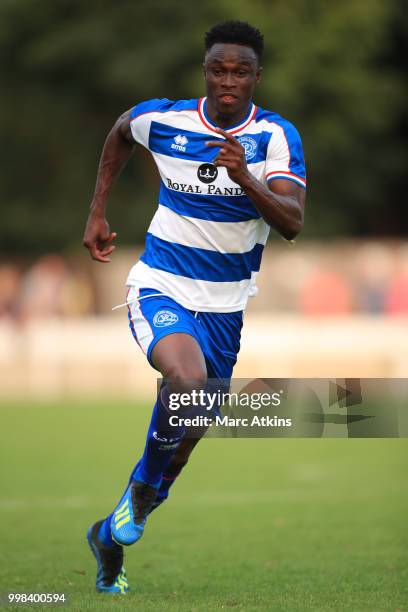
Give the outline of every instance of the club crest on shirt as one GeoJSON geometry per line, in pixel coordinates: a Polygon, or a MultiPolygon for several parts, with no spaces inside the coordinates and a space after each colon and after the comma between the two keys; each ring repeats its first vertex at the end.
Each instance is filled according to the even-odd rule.
{"type": "Polygon", "coordinates": [[[163,327],[171,325],[177,322],[178,318],[177,314],[171,312],[166,310],[162,310],[157,312],[154,316],[153,321],[153,325],[156,327],[163,327]]]}
{"type": "Polygon", "coordinates": [[[254,158],[256,154],[257,149],[257,145],[256,140],[248,136],[242,136],[237,139],[245,151],[245,155],[247,160],[250,160],[254,158]]]}

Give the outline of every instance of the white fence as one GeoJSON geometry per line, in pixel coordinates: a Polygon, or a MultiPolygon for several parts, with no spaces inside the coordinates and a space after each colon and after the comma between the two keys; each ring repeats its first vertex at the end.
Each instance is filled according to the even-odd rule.
{"type": "MultiPolygon", "coordinates": [[[[125,316],[75,319],[52,319],[31,322],[24,327],[18,327],[6,322],[0,323],[0,398],[43,399],[49,397],[62,398],[72,396],[112,397],[117,396],[153,397],[157,374],[149,365],[133,339],[127,325],[126,315],[125,316]]],[[[268,316],[256,313],[246,313],[240,353],[234,375],[241,378],[266,377],[408,377],[408,317],[389,318],[364,316],[321,318],[307,318],[298,316],[268,316]]]]}

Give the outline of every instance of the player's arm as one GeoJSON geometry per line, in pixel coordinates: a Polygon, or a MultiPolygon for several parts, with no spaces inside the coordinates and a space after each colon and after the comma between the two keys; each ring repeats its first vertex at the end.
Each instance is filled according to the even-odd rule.
{"type": "Polygon", "coordinates": [[[303,226],[304,221],[305,189],[299,185],[291,181],[284,179],[275,179],[266,187],[249,172],[239,184],[253,203],[267,224],[275,229],[287,240],[293,240],[300,232],[303,226]]]}
{"type": "Polygon", "coordinates": [[[282,179],[274,179],[268,186],[264,185],[251,174],[247,167],[244,149],[238,141],[228,133],[220,129],[216,129],[227,141],[216,141],[208,142],[207,146],[221,147],[219,152],[214,161],[214,165],[226,167],[229,177],[235,182],[240,185],[266,222],[275,229],[287,240],[293,240],[302,229],[304,220],[305,194],[305,189],[293,181],[282,179]]]}
{"type": "Polygon", "coordinates": [[[102,262],[110,262],[109,255],[116,247],[111,242],[116,238],[117,234],[111,231],[105,215],[108,197],[112,186],[132,154],[135,145],[130,128],[130,110],[120,116],[109,133],[104,145],[98,169],[95,189],[91,204],[90,211],[86,225],[82,244],[89,250],[92,259],[102,262]]]}

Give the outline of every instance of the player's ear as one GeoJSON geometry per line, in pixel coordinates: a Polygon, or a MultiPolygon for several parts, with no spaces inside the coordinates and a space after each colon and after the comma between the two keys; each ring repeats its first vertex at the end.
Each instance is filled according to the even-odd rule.
{"type": "Polygon", "coordinates": [[[205,62],[203,62],[202,67],[202,73],[204,78],[206,77],[206,73],[205,62]]]}
{"type": "Polygon", "coordinates": [[[261,79],[263,70],[263,68],[264,67],[260,66],[257,68],[256,75],[256,83],[259,83],[261,79]]]}

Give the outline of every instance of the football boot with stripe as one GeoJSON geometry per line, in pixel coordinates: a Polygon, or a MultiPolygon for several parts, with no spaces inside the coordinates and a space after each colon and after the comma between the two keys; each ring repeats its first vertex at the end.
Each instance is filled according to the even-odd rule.
{"type": "Polygon", "coordinates": [[[143,534],[147,516],[151,510],[157,498],[157,489],[145,483],[137,481],[132,481],[126,491],[113,513],[110,525],[112,537],[117,544],[127,546],[133,544],[141,538],[143,534]]]}
{"type": "Polygon", "coordinates": [[[99,592],[110,593],[125,594],[129,589],[128,583],[125,570],[123,566],[123,551],[122,547],[116,544],[108,547],[101,542],[98,536],[100,527],[103,521],[99,521],[88,529],[87,539],[92,552],[97,562],[96,590],[99,592]]]}

